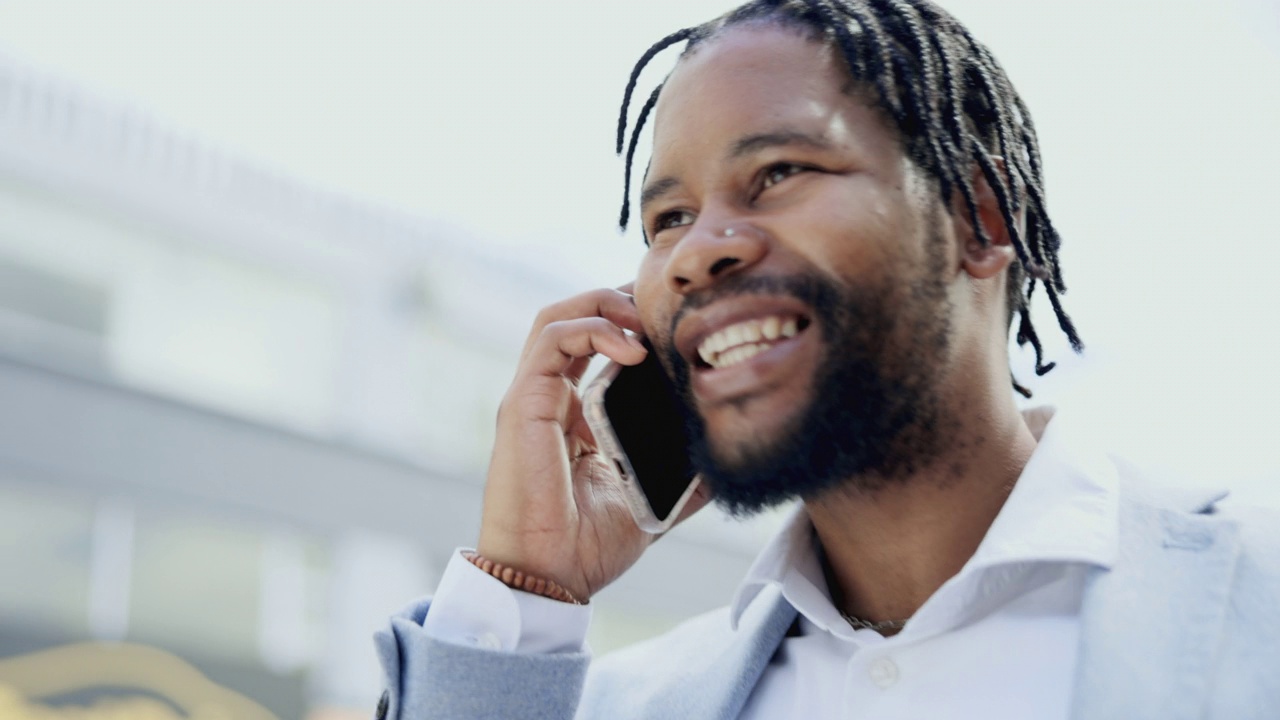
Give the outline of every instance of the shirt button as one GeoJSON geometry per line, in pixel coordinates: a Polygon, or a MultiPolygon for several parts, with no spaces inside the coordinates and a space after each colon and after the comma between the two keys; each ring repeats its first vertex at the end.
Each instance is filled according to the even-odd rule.
{"type": "Polygon", "coordinates": [[[490,632],[482,635],[476,639],[477,646],[484,649],[497,651],[502,649],[501,641],[496,634],[490,632]]]}
{"type": "Polygon", "coordinates": [[[872,662],[868,669],[871,681],[878,687],[882,689],[887,689],[893,686],[897,681],[899,677],[899,668],[893,661],[887,658],[879,658],[872,662]]]}

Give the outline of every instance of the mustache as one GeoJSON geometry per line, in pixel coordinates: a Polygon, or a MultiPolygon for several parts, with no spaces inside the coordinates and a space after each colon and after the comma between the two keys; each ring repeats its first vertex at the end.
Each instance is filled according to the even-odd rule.
{"type": "Polygon", "coordinates": [[[673,338],[677,328],[687,314],[728,298],[759,295],[788,296],[803,302],[820,315],[828,315],[842,304],[837,282],[813,273],[780,276],[754,276],[736,275],[719,282],[712,288],[687,295],[679,308],[673,316],[668,329],[668,338],[673,338]]]}

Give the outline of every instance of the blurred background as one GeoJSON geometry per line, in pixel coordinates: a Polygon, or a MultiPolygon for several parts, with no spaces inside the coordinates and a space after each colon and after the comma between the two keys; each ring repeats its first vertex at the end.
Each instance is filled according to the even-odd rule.
{"type": "MultiPolygon", "coordinates": [[[[283,719],[368,717],[382,684],[369,637],[390,614],[433,587],[453,548],[474,543],[493,417],[535,310],[570,293],[627,282],[643,248],[639,236],[615,231],[623,168],[611,152],[621,91],[634,60],[659,36],[726,11],[732,4],[710,0],[420,2],[223,0],[217,3],[0,1],[0,677],[36,652],[94,640],[153,650],[283,719]]],[[[1065,301],[1090,349],[1074,358],[1047,313],[1038,320],[1059,370],[1036,380],[1029,356],[1015,351],[1015,369],[1042,401],[1077,409],[1136,461],[1170,468],[1170,477],[1233,487],[1238,501],[1280,504],[1280,458],[1275,449],[1280,343],[1276,193],[1280,185],[1280,10],[1273,0],[1080,0],[1076,2],[953,0],[944,4],[997,53],[1036,116],[1070,292],[1065,301]]],[[[707,511],[666,539],[598,600],[590,641],[597,653],[649,636],[694,613],[724,604],[780,515],[735,524],[707,511]]],[[[670,66],[670,57],[645,73],[642,97],[670,66]]],[[[17,691],[56,695],[57,683],[17,691]]]]}

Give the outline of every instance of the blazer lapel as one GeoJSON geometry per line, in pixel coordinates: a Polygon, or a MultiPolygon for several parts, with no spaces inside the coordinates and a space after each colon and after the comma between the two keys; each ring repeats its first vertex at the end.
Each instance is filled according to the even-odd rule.
{"type": "Polygon", "coordinates": [[[776,585],[761,590],[741,617],[732,643],[706,671],[685,676],[664,699],[659,699],[645,717],[680,719],[697,718],[730,720],[739,716],[749,696],[797,615],[797,611],[786,600],[776,585]]]}
{"type": "Polygon", "coordinates": [[[1123,501],[1120,508],[1119,551],[1112,569],[1097,569],[1087,582],[1081,614],[1081,641],[1076,676],[1072,717],[1076,720],[1189,720],[1202,717],[1212,672],[1213,657],[1222,624],[1239,549],[1236,524],[1205,513],[1222,494],[1190,506],[1192,511],[1168,509],[1145,502],[1123,501]]]}

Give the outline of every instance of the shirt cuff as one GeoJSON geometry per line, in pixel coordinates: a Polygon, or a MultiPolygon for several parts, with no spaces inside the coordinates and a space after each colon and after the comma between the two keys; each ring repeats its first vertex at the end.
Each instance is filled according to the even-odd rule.
{"type": "Polygon", "coordinates": [[[591,605],[576,605],[513,589],[475,566],[462,556],[463,547],[453,553],[440,582],[422,626],[426,634],[438,640],[460,645],[525,654],[584,652],[586,635],[591,617],[591,605]]]}

